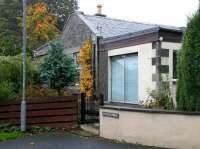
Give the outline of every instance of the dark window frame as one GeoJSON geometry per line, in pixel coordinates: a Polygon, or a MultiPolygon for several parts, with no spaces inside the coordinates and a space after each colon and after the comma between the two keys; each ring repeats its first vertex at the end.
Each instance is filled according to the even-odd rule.
{"type": "Polygon", "coordinates": [[[172,64],[173,69],[172,70],[173,72],[172,73],[173,79],[177,79],[177,69],[178,55],[178,51],[174,50],[173,49],[172,59],[173,63],[172,61],[173,66],[172,64]]]}

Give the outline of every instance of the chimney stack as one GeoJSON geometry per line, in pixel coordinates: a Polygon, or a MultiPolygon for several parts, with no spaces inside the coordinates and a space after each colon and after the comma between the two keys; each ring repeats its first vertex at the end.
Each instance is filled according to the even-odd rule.
{"type": "Polygon", "coordinates": [[[96,16],[99,16],[106,17],[106,15],[102,14],[102,6],[103,5],[99,4],[97,6],[97,11],[96,16]]]}

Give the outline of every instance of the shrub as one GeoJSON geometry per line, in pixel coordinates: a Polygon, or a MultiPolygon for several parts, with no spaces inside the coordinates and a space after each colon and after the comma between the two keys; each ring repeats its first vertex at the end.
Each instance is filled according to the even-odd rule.
{"type": "Polygon", "coordinates": [[[78,76],[78,72],[74,63],[72,59],[64,54],[63,52],[63,48],[61,44],[57,42],[58,43],[53,43],[51,44],[51,48],[49,51],[48,55],[43,62],[40,67],[40,75],[42,82],[50,87],[50,88],[55,89],[56,89],[59,95],[63,95],[63,91],[64,87],[74,85],[77,81],[78,76]]]}
{"type": "Polygon", "coordinates": [[[47,88],[40,85],[34,85],[32,84],[28,86],[27,89],[27,97],[42,97],[53,96],[57,96],[57,91],[53,89],[47,88]]]}
{"type": "Polygon", "coordinates": [[[178,62],[178,77],[177,100],[177,105],[179,110],[190,111],[200,111],[200,11],[198,10],[195,15],[191,18],[187,25],[186,32],[185,30],[183,45],[180,54],[178,62]]]}
{"type": "Polygon", "coordinates": [[[0,124],[0,133],[6,132],[4,133],[10,132],[14,132],[19,131],[21,130],[17,127],[10,124],[0,124]]]}
{"type": "Polygon", "coordinates": [[[0,83],[0,101],[3,101],[12,100],[16,98],[16,93],[14,91],[13,84],[7,81],[4,81],[0,83]]]}
{"type": "Polygon", "coordinates": [[[156,108],[161,108],[169,110],[173,109],[173,104],[169,88],[169,82],[167,81],[168,82],[161,81],[161,84],[159,89],[158,90],[154,90],[149,93],[150,100],[148,100],[143,104],[149,108],[158,107],[156,108]]]}
{"type": "Polygon", "coordinates": [[[20,72],[21,72],[20,68],[20,64],[16,57],[8,57],[10,56],[6,57],[2,56],[0,59],[0,80],[1,82],[5,80],[6,80],[13,83],[14,91],[16,88],[16,90],[20,88],[20,72]]]}
{"type": "MultiPolygon", "coordinates": [[[[0,59],[0,82],[4,82],[3,85],[5,89],[5,79],[7,82],[7,87],[9,87],[10,91],[11,92],[17,94],[21,93],[20,92],[21,85],[22,81],[22,77],[21,70],[22,72],[21,56],[20,55],[16,56],[7,56],[9,57],[1,56],[0,59]]],[[[26,81],[27,79],[27,84],[35,84],[39,82],[39,75],[34,65],[32,65],[30,60],[28,57],[27,64],[27,76],[26,81]]],[[[2,94],[2,91],[0,91],[0,94],[2,94]]],[[[7,100],[9,97],[8,98],[5,97],[7,100]]]]}
{"type": "Polygon", "coordinates": [[[19,128],[15,126],[8,124],[0,124],[0,141],[4,141],[12,139],[16,139],[17,138],[25,136],[23,135],[25,134],[21,133],[19,128]]]}

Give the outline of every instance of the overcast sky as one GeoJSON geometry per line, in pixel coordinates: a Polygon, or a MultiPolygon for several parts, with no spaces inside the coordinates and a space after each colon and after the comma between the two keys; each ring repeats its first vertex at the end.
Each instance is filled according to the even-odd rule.
{"type": "Polygon", "coordinates": [[[108,17],[121,19],[126,20],[142,22],[147,23],[162,24],[166,25],[179,26],[186,26],[187,18],[189,16],[190,16],[197,10],[198,6],[199,0],[79,0],[79,3],[80,11],[82,11],[86,14],[94,14],[98,11],[97,10],[96,8],[97,4],[102,4],[103,6],[102,12],[108,16],[108,17]]]}

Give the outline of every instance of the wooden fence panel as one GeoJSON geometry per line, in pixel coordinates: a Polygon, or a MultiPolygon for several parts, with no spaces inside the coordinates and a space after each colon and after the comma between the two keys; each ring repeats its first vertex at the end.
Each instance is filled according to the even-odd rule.
{"type": "MultiPolygon", "coordinates": [[[[27,103],[27,121],[28,127],[35,126],[40,126],[57,127],[68,128],[76,126],[78,121],[78,96],[67,96],[65,97],[50,97],[29,99],[27,103]]],[[[0,123],[7,123],[15,125],[20,125],[20,107],[21,103],[18,101],[15,101],[11,102],[6,102],[0,103],[0,123]]]]}

